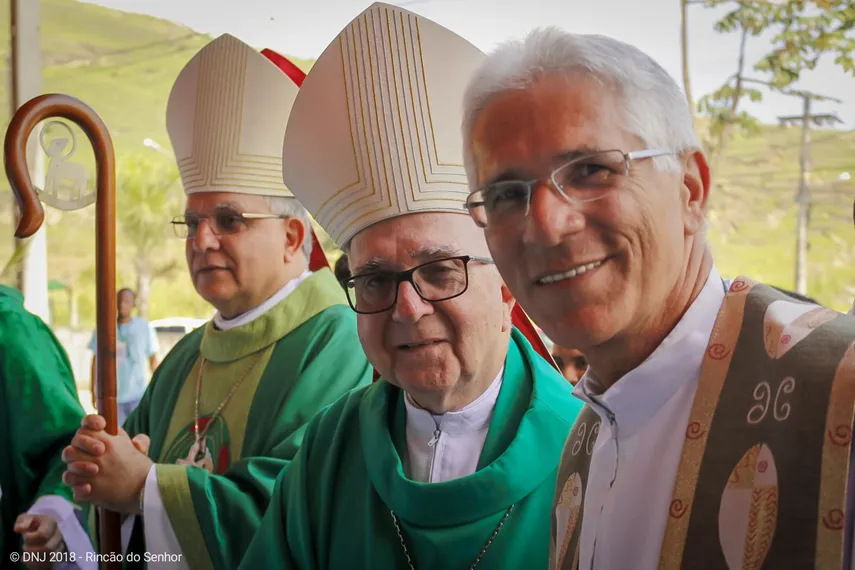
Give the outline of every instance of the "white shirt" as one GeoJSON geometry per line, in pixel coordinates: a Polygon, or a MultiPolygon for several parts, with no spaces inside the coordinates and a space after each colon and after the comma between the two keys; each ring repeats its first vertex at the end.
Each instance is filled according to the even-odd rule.
{"type": "Polygon", "coordinates": [[[404,467],[409,478],[415,481],[433,483],[453,480],[475,473],[487,435],[503,380],[503,368],[488,388],[475,400],[460,410],[437,415],[415,406],[409,396],[405,396],[406,416],[406,437],[408,452],[404,467]]]}
{"type": "Polygon", "coordinates": [[[291,293],[307,278],[312,275],[312,272],[307,270],[298,277],[288,282],[276,293],[268,299],[256,307],[232,319],[225,319],[218,311],[215,315],[213,320],[216,327],[222,331],[227,331],[237,327],[245,325],[257,319],[286,298],[291,293]]]}
{"type": "MultiPolygon", "coordinates": [[[[148,562],[148,569],[153,570],[185,570],[189,567],[162,500],[157,479],[156,466],[152,465],[145,482],[143,515],[146,522],[144,526],[145,531],[146,551],[150,554],[172,554],[181,556],[179,562],[155,562],[156,558],[148,562]]],[[[224,319],[218,312],[214,318],[214,323],[218,329],[225,331],[248,324],[263,315],[288,297],[313,272],[307,271],[297,278],[290,281],[264,303],[233,319],[224,319]]],[[[126,552],[135,517],[127,517],[122,526],[123,547],[126,552]]]]}
{"type": "Polygon", "coordinates": [[[647,360],[622,377],[603,394],[591,371],[582,377],[573,394],[592,405],[602,420],[592,457],[585,499],[580,544],[579,570],[657,570],[659,557],[687,424],[699,378],[702,361],[716,317],[724,298],[725,289],[718,271],[713,267],[703,289],[676,326],[647,360]]]}

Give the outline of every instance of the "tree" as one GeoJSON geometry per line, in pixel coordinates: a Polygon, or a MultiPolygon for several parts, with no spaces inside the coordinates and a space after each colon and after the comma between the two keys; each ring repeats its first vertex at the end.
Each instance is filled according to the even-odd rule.
{"type": "Polygon", "coordinates": [[[688,26],[688,8],[692,0],[681,0],[681,45],[682,67],[684,90],[693,120],[695,119],[695,104],[692,96],[690,76],[689,61],[688,26]]]}
{"type": "Polygon", "coordinates": [[[758,36],[773,24],[776,6],[767,2],[746,2],[727,0],[708,0],[705,6],[713,8],[725,4],[732,5],[732,9],[715,24],[715,30],[720,33],[730,33],[735,31],[740,34],[740,44],[736,71],[722,86],[712,93],[701,98],[698,105],[700,113],[711,119],[705,149],[710,157],[713,172],[716,172],[720,159],[725,153],[727,144],[733,134],[734,129],[749,133],[755,131],[758,126],[757,120],[738,108],[744,97],[755,102],[762,100],[762,94],[759,90],[746,87],[745,82],[746,66],[745,55],[749,36],[758,36]]]}
{"type": "Polygon", "coordinates": [[[806,69],[814,69],[822,56],[829,54],[835,56],[834,63],[855,76],[855,0],[790,0],[776,7],[775,16],[778,27],[777,34],[773,39],[773,49],[756,65],[756,69],[771,74],[771,83],[778,87],[785,87],[798,80],[802,71],[806,69]]]}
{"type": "Polygon", "coordinates": [[[170,276],[178,267],[179,263],[175,259],[164,261],[162,254],[170,237],[168,225],[169,213],[180,207],[182,196],[180,189],[178,172],[174,163],[166,158],[152,155],[130,156],[122,161],[117,168],[117,221],[121,234],[133,248],[133,263],[136,275],[137,304],[140,315],[148,319],[148,303],[153,279],[170,276]]]}
{"type": "Polygon", "coordinates": [[[739,32],[740,45],[736,72],[719,88],[699,101],[698,110],[711,121],[704,146],[714,173],[718,172],[728,144],[735,132],[751,134],[757,130],[759,123],[752,115],[740,109],[740,105],[746,98],[753,102],[762,102],[763,92],[745,84],[762,85],[780,91],[798,80],[804,70],[814,68],[822,56],[830,53],[835,55],[835,62],[848,72],[855,74],[852,52],[855,47],[855,0],[785,0],[773,2],[769,0],[706,0],[705,5],[711,8],[726,5],[733,8],[714,25],[717,32],[724,33],[739,32]],[[749,70],[745,57],[748,39],[768,32],[772,33],[772,49],[749,70]],[[759,79],[747,75],[758,75],[759,79]]]}

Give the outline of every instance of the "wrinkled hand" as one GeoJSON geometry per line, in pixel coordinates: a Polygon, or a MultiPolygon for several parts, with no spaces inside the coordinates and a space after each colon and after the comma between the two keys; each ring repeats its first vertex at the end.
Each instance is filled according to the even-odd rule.
{"type": "MultiPolygon", "coordinates": [[[[56,520],[48,515],[38,515],[22,514],[17,519],[14,526],[14,531],[23,537],[23,552],[38,553],[61,552],[65,550],[65,545],[56,520]]],[[[51,570],[55,565],[50,562],[31,562],[24,563],[29,570],[51,570]]]]}
{"type": "Polygon", "coordinates": [[[150,443],[148,436],[138,435],[132,440],[124,430],[120,428],[118,435],[112,436],[105,432],[106,422],[102,416],[91,415],[84,418],[70,445],[63,450],[62,457],[68,468],[63,475],[63,481],[72,487],[75,500],[106,508],[115,512],[129,514],[139,514],[139,496],[153,462],[147,456],[150,443]]]}

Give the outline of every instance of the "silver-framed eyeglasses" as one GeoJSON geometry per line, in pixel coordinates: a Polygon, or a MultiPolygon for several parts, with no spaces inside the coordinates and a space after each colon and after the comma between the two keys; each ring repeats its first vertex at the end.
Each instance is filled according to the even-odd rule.
{"type": "Polygon", "coordinates": [[[248,226],[248,220],[265,219],[283,219],[290,216],[270,213],[260,213],[240,212],[228,207],[217,207],[211,215],[189,214],[175,217],[171,222],[176,236],[183,239],[192,239],[196,237],[202,221],[206,220],[212,233],[217,236],[231,235],[244,231],[248,226]]]}
{"type": "Polygon", "coordinates": [[[661,149],[645,149],[625,153],[619,150],[598,151],[579,156],[559,166],[546,178],[527,180],[499,180],[469,194],[465,207],[479,227],[511,225],[520,222],[529,214],[532,192],[537,185],[547,182],[564,198],[571,203],[580,204],[601,199],[620,186],[622,181],[629,173],[630,161],[675,154],[673,151],[661,149]]]}
{"type": "Polygon", "coordinates": [[[359,314],[377,314],[391,309],[396,305],[401,283],[409,282],[421,299],[430,302],[438,302],[452,299],[465,293],[469,284],[468,264],[472,261],[492,265],[493,259],[483,257],[463,255],[430,261],[404,271],[387,271],[373,270],[341,280],[347,294],[348,301],[352,309],[359,314]]]}

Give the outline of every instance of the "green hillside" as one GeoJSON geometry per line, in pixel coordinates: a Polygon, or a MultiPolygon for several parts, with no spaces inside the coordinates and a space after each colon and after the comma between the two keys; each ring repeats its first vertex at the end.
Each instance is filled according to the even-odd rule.
{"type": "MultiPolygon", "coordinates": [[[[169,158],[142,144],[147,137],[169,149],[164,120],[166,102],[172,83],[182,67],[210,38],[165,21],[68,0],[42,0],[42,44],[44,55],[43,90],[67,93],[84,100],[100,114],[112,133],[118,158],[138,157],[168,165],[169,158]]],[[[794,288],[795,206],[793,199],[797,186],[800,133],[795,129],[766,127],[758,136],[734,140],[718,178],[723,190],[714,194],[710,219],[710,233],[719,269],[728,277],[743,273],[783,287],[794,288]]],[[[836,180],[845,171],[855,180],[855,133],[813,132],[814,184],[821,187],[812,217],[809,294],[837,309],[848,309],[855,294],[855,236],[851,218],[855,183],[836,180]]],[[[94,325],[94,208],[72,213],[48,212],[49,278],[67,283],[76,289],[83,326],[94,325]]],[[[178,269],[153,282],[150,315],[153,319],[169,316],[207,316],[211,309],[196,296],[183,265],[183,241],[171,240],[162,253],[161,266],[173,261],[178,269]]],[[[12,253],[11,195],[3,181],[0,185],[0,268],[12,253]]],[[[134,285],[135,274],[128,246],[120,230],[118,236],[119,258],[119,285],[134,285]]],[[[0,53],[9,60],[9,0],[0,0],[0,53]]],[[[0,124],[5,125],[9,118],[8,66],[0,74],[0,124]]],[[[56,324],[67,324],[66,299],[61,292],[54,294],[56,324]]],[[[137,207],[123,196],[119,187],[119,208],[137,207]]],[[[168,221],[177,211],[163,212],[165,232],[168,221]]],[[[297,61],[307,70],[311,62],[297,61]]]]}
{"type": "MultiPolygon", "coordinates": [[[[169,162],[169,158],[142,144],[149,137],[166,148],[170,148],[164,120],[168,94],[177,75],[190,58],[211,39],[179,25],[147,16],[127,13],[71,0],[42,0],[43,91],[65,93],[83,100],[99,114],[110,130],[119,164],[123,158],[135,155],[149,161],[169,162]]],[[[84,324],[94,324],[94,207],[79,212],[63,213],[52,210],[48,218],[49,275],[51,279],[74,284],[79,292],[80,313],[84,324]]],[[[152,288],[150,317],[154,319],[169,316],[207,316],[211,310],[195,293],[183,265],[183,242],[175,239],[163,253],[164,261],[174,259],[181,267],[166,280],[155,281],[152,288]]],[[[4,176],[0,185],[0,269],[12,252],[11,194],[4,176]]],[[[134,286],[135,274],[120,231],[118,237],[119,285],[134,286]]],[[[10,46],[10,0],[0,0],[0,54],[8,61],[10,46]]],[[[0,121],[5,131],[10,115],[9,70],[4,67],[0,81],[0,121]]],[[[58,292],[54,300],[56,322],[63,324],[67,318],[64,293],[58,292]]],[[[179,211],[164,212],[164,228],[168,231],[167,221],[179,211]]],[[[80,152],[81,161],[92,160],[88,148],[80,152]]],[[[122,189],[118,188],[118,207],[134,207],[122,202],[122,189]]],[[[311,62],[294,60],[307,70],[311,62]]]]}
{"type": "MultiPolygon", "coordinates": [[[[757,137],[736,139],[731,145],[713,197],[710,215],[710,235],[718,268],[725,275],[748,274],[756,279],[791,289],[795,288],[796,198],[799,175],[800,129],[776,127],[765,127],[757,137]]],[[[855,296],[855,231],[852,219],[853,199],[855,195],[855,132],[813,131],[811,144],[812,174],[810,180],[814,202],[811,212],[808,261],[808,294],[833,308],[848,311],[855,296]]]]}

